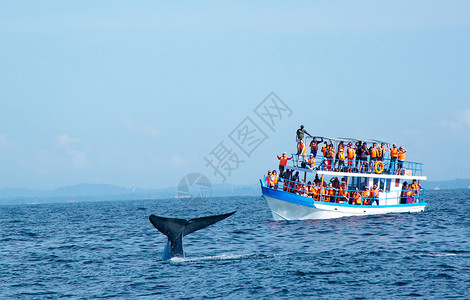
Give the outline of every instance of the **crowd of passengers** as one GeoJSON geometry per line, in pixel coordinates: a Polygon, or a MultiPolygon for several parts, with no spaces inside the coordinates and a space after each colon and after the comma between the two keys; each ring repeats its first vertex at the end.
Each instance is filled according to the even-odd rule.
{"type": "MultiPolygon", "coordinates": [[[[336,177],[332,178],[328,184],[324,181],[320,180],[317,174],[313,184],[310,180],[305,184],[300,181],[299,172],[292,170],[286,170],[282,173],[282,177],[277,176],[277,170],[269,171],[265,179],[266,186],[275,189],[280,189],[280,183],[282,183],[282,190],[288,192],[313,198],[312,200],[336,203],[347,203],[353,205],[371,205],[375,202],[379,206],[379,192],[382,192],[375,183],[370,189],[366,185],[360,191],[358,187],[353,190],[348,190],[347,184],[344,177],[340,180],[336,177]]],[[[404,181],[400,197],[400,204],[406,204],[415,203],[420,195],[421,186],[414,179],[411,185],[404,181]]]]}
{"type": "MultiPolygon", "coordinates": [[[[390,147],[384,143],[379,144],[374,142],[369,148],[366,142],[358,141],[354,143],[349,142],[346,146],[342,140],[338,144],[336,148],[330,139],[329,143],[321,138],[317,139],[306,132],[303,125],[296,131],[297,150],[297,159],[296,166],[312,169],[318,169],[332,171],[370,173],[374,172],[379,173],[398,174],[402,173],[406,150],[403,146],[397,147],[395,143],[390,147]],[[322,154],[323,158],[320,165],[316,167],[316,157],[321,143],[323,143],[320,150],[322,154]],[[312,139],[309,145],[310,149],[309,157],[307,154],[307,146],[304,140],[304,134],[308,134],[312,139]],[[390,162],[386,171],[383,162],[387,153],[389,152],[390,162]]],[[[279,166],[280,174],[287,164],[287,161],[293,158],[292,155],[289,159],[284,151],[283,156],[277,158],[280,160],[279,166]]]]}
{"type": "MultiPolygon", "coordinates": [[[[342,172],[375,172],[380,173],[385,172],[390,174],[402,172],[406,149],[398,147],[394,143],[391,148],[383,143],[379,146],[374,142],[370,148],[366,142],[357,141],[356,143],[349,142],[346,148],[341,140],[336,149],[330,139],[329,144],[321,138],[317,139],[306,132],[302,124],[296,133],[298,159],[296,166],[306,168],[342,172]],[[320,146],[323,141],[321,152],[323,156],[322,163],[317,168],[315,160],[320,146]],[[304,133],[313,138],[310,144],[310,156],[307,158],[307,148],[304,138],[304,133]],[[386,171],[383,162],[387,151],[390,155],[390,163],[386,171]],[[347,164],[344,163],[347,158],[347,164]]],[[[319,180],[317,174],[313,184],[309,181],[306,185],[299,181],[299,171],[286,170],[288,160],[294,159],[284,152],[281,156],[277,156],[279,163],[279,176],[276,170],[269,171],[265,179],[267,187],[279,189],[279,182],[283,182],[282,190],[310,197],[316,201],[320,201],[361,205],[371,205],[375,202],[379,205],[378,195],[380,191],[375,183],[371,188],[363,187],[361,191],[357,186],[354,191],[348,191],[344,178],[340,181],[335,177],[331,179],[329,183],[319,180]]],[[[400,204],[414,203],[419,195],[420,186],[414,179],[411,185],[404,181],[400,198],[400,204]]]]}

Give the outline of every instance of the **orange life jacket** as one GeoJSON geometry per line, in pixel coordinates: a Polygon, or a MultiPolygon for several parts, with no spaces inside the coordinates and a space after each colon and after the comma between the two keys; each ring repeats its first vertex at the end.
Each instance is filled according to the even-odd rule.
{"type": "Polygon", "coordinates": [[[315,187],[314,185],[313,190],[313,198],[315,201],[319,201],[320,199],[320,189],[319,187],[315,187]]]}
{"type": "Polygon", "coordinates": [[[346,197],[347,199],[348,195],[348,191],[343,189],[340,189],[338,193],[338,196],[341,197],[346,197]]]}
{"type": "Polygon", "coordinates": [[[305,143],[304,141],[300,141],[298,144],[298,149],[297,147],[298,153],[299,154],[305,154],[306,152],[306,148],[305,143]]]}
{"type": "Polygon", "coordinates": [[[329,158],[333,158],[335,154],[335,151],[333,147],[329,148],[331,149],[328,149],[327,157],[329,158]]]}
{"type": "Polygon", "coordinates": [[[398,155],[398,159],[400,160],[404,160],[405,158],[405,152],[404,151],[400,151],[398,155]]]}
{"type": "Polygon", "coordinates": [[[318,150],[318,144],[312,140],[310,144],[311,151],[312,150],[318,150]]]}
{"type": "Polygon", "coordinates": [[[371,150],[370,157],[373,158],[377,158],[378,156],[378,152],[376,148],[372,148],[371,150]]]}
{"type": "Polygon", "coordinates": [[[327,151],[327,149],[328,151],[327,146],[323,145],[322,150],[321,149],[323,156],[326,156],[327,151]]]}
{"type": "Polygon", "coordinates": [[[361,196],[359,192],[356,192],[354,196],[354,203],[357,203],[355,204],[360,205],[362,203],[361,198],[361,196]]]}
{"type": "Polygon", "coordinates": [[[373,198],[377,198],[379,194],[379,193],[378,189],[372,189],[371,193],[370,191],[370,196],[373,198]]]}
{"type": "Polygon", "coordinates": [[[369,199],[370,193],[368,191],[364,191],[363,193],[362,191],[362,197],[364,200],[364,204],[367,205],[370,203],[370,197],[369,199]]]}
{"type": "Polygon", "coordinates": [[[309,165],[309,166],[314,167],[316,165],[315,160],[316,159],[310,158],[309,158],[307,162],[309,165]]]}
{"type": "Polygon", "coordinates": [[[390,151],[390,155],[393,159],[394,158],[398,157],[398,149],[396,148],[392,148],[390,151]]]}
{"type": "Polygon", "coordinates": [[[288,162],[287,156],[283,157],[285,156],[281,156],[280,161],[280,163],[278,163],[282,166],[286,166],[287,164],[287,160],[288,162]]]}
{"type": "Polygon", "coordinates": [[[382,148],[378,148],[377,151],[377,157],[381,158],[381,156],[382,158],[384,154],[384,150],[382,148]]]}
{"type": "Polygon", "coordinates": [[[278,183],[278,176],[276,175],[272,175],[272,181],[276,186],[278,183]]]}
{"type": "Polygon", "coordinates": [[[353,159],[355,156],[355,150],[352,148],[348,148],[347,153],[348,159],[353,159]]]}

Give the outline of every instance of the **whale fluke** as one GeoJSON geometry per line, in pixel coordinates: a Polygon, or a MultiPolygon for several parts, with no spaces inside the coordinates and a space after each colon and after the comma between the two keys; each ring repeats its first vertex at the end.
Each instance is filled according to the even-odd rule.
{"type": "Polygon", "coordinates": [[[173,257],[184,257],[183,245],[182,241],[184,236],[220,221],[234,214],[236,211],[226,214],[194,218],[189,220],[174,218],[168,218],[152,215],[148,218],[155,228],[168,237],[168,240],[162,258],[165,262],[173,257]]]}

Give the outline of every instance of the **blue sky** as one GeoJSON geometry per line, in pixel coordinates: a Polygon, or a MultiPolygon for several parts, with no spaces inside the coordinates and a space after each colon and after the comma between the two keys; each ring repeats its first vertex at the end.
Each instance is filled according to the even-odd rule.
{"type": "Polygon", "coordinates": [[[422,162],[429,181],[470,177],[470,1],[257,1],[216,2],[100,1],[3,1],[0,5],[0,99],[0,187],[52,188],[76,183],[108,183],[126,187],[159,188],[176,185],[183,176],[192,172],[205,173],[213,183],[222,181],[204,161],[221,141],[237,150],[228,136],[246,117],[250,117],[268,136],[249,157],[239,154],[244,161],[227,177],[227,182],[235,184],[253,184],[268,169],[277,168],[276,154],[295,151],[294,132],[302,123],[311,134],[335,137],[377,138],[402,145],[408,150],[407,159],[422,162]],[[273,90],[292,111],[292,116],[284,118],[272,131],[256,117],[253,110],[273,90]]]}

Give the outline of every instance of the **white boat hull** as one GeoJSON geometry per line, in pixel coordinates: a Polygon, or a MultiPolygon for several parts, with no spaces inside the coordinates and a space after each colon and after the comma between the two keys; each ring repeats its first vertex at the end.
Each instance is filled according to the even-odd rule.
{"type": "Polygon", "coordinates": [[[358,216],[382,214],[392,213],[415,212],[419,212],[424,211],[426,203],[399,205],[352,205],[313,201],[313,199],[297,195],[294,196],[304,198],[308,201],[303,203],[304,204],[295,203],[295,201],[287,201],[270,196],[263,193],[266,200],[271,210],[274,220],[295,220],[318,219],[327,219],[351,216],[358,216]]]}

